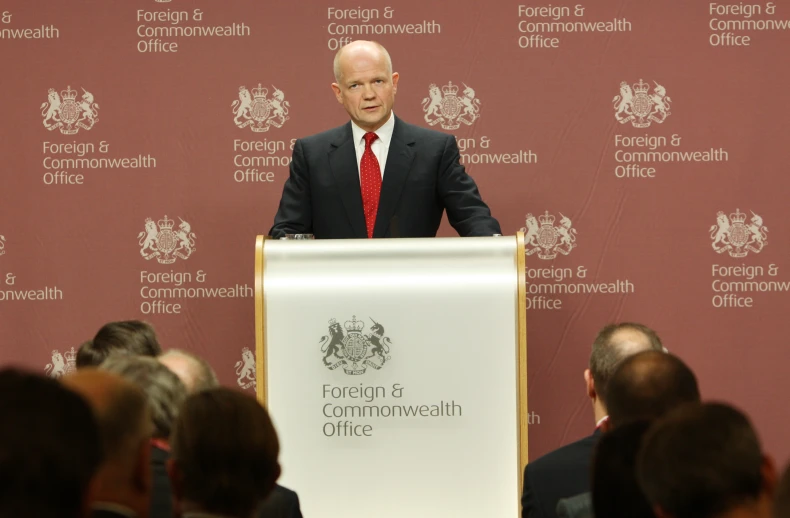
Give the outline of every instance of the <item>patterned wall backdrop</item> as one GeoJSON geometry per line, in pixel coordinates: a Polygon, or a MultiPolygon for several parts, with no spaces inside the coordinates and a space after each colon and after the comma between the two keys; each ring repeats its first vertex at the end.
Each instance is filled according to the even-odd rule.
{"type": "MultiPolygon", "coordinates": [[[[730,401],[750,412],[770,451],[782,461],[790,458],[786,407],[790,276],[790,211],[788,207],[788,70],[783,61],[790,50],[790,2],[782,1],[514,0],[379,0],[361,3],[349,0],[229,0],[74,0],[70,2],[5,0],[0,8],[0,95],[3,99],[0,150],[0,363],[25,365],[56,376],[73,367],[74,349],[109,320],[144,319],[154,324],[165,347],[187,348],[210,359],[224,383],[254,390],[253,237],[270,229],[296,139],[346,122],[347,116],[330,91],[334,50],[354,39],[377,39],[389,49],[401,78],[394,111],[403,119],[456,135],[464,162],[506,233],[526,231],[531,458],[589,433],[594,424],[582,377],[594,334],[606,323],[631,319],[649,324],[698,374],[705,397],[730,401]]],[[[460,314],[459,325],[497,326],[460,314]]],[[[455,235],[446,224],[441,235],[455,235]]]]}

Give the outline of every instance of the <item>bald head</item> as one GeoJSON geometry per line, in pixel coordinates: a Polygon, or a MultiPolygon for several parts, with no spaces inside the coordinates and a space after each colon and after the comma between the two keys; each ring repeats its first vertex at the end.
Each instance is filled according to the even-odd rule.
{"type": "Polygon", "coordinates": [[[84,369],[63,377],[62,382],[66,387],[83,396],[89,403],[93,409],[99,425],[106,463],[118,463],[123,464],[133,461],[140,443],[150,438],[152,430],[146,398],[143,392],[135,385],[114,374],[93,369],[84,369]]]}
{"type": "Polygon", "coordinates": [[[388,74],[391,75],[393,70],[391,58],[386,48],[377,42],[361,40],[357,40],[346,45],[340,48],[335,56],[333,65],[335,81],[340,85],[343,81],[344,76],[354,64],[361,61],[366,62],[380,63],[385,67],[388,74]]]}
{"type": "Polygon", "coordinates": [[[628,422],[643,419],[649,420],[658,418],[682,404],[701,401],[696,376],[687,365],[674,355],[660,351],[651,350],[638,353],[626,358],[618,367],[610,380],[604,400],[609,413],[611,423],[616,427],[628,422]]]}
{"type": "Polygon", "coordinates": [[[159,361],[176,374],[185,386],[189,394],[209,389],[218,387],[219,383],[216,375],[212,368],[203,358],[188,352],[176,349],[170,349],[159,357],[159,361]]]}
{"type": "Polygon", "coordinates": [[[599,332],[593,344],[589,364],[589,369],[596,394],[605,400],[608,383],[615,370],[624,359],[636,353],[647,350],[663,351],[663,346],[659,337],[653,330],[642,324],[627,322],[607,325],[599,332]]]}

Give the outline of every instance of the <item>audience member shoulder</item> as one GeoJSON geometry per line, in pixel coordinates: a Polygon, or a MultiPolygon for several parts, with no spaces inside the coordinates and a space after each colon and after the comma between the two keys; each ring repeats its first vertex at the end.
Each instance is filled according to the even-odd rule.
{"type": "Polygon", "coordinates": [[[529,463],[526,467],[534,469],[551,469],[556,466],[560,466],[569,461],[573,461],[577,458],[589,459],[595,444],[600,434],[595,433],[554,450],[529,463]]]}

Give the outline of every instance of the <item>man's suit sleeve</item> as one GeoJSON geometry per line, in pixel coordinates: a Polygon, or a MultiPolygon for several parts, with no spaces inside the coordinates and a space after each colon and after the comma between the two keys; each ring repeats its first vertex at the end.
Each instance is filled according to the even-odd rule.
{"type": "Polygon", "coordinates": [[[438,188],[441,199],[447,212],[449,222],[461,236],[488,236],[502,233],[498,221],[492,217],[490,209],[481,198],[479,191],[475,182],[466,172],[464,167],[460,162],[460,154],[455,137],[448,135],[446,141],[440,165],[438,188]]]}
{"type": "Polygon", "coordinates": [[[295,144],[290,165],[290,174],[284,185],[283,192],[273,226],[268,234],[275,238],[282,237],[286,234],[312,234],[311,194],[310,190],[309,171],[301,140],[297,140],[295,144]]]}
{"type": "Polygon", "coordinates": [[[521,499],[522,509],[522,518],[543,518],[544,516],[539,502],[530,481],[529,475],[530,473],[529,465],[527,465],[524,470],[523,485],[523,490],[521,499]]]}

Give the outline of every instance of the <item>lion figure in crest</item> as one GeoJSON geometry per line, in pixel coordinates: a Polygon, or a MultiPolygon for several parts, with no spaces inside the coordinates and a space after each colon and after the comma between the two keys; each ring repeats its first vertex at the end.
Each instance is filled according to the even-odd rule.
{"type": "Polygon", "coordinates": [[[44,126],[49,127],[53,123],[59,122],[58,114],[62,103],[60,96],[55,89],[50,88],[48,92],[48,97],[47,101],[41,105],[41,115],[45,117],[43,121],[44,126]]]}
{"type": "Polygon", "coordinates": [[[634,97],[633,88],[626,82],[621,82],[620,87],[620,94],[613,99],[613,103],[616,110],[615,116],[618,121],[622,121],[632,114],[631,107],[634,97]]]}
{"type": "Polygon", "coordinates": [[[236,362],[235,367],[235,371],[238,378],[238,384],[243,385],[245,381],[250,382],[256,382],[256,364],[254,355],[249,348],[245,347],[242,351],[242,360],[236,362]]]}
{"type": "Polygon", "coordinates": [[[45,368],[45,374],[50,377],[55,378],[60,378],[66,374],[66,363],[63,357],[59,351],[55,350],[52,353],[52,363],[47,364],[45,368]]]}
{"type": "Polygon", "coordinates": [[[239,89],[239,99],[234,101],[232,104],[232,110],[235,114],[234,121],[239,126],[243,121],[240,119],[250,119],[249,113],[251,109],[253,101],[252,97],[249,91],[246,87],[242,86],[239,89]]]}
{"type": "Polygon", "coordinates": [[[429,85],[429,97],[423,99],[422,104],[422,108],[425,113],[424,120],[432,125],[444,119],[441,112],[441,109],[443,97],[441,92],[438,86],[434,84],[429,85]]]}
{"type": "Polygon", "coordinates": [[[145,231],[138,234],[139,244],[142,248],[140,253],[145,256],[147,251],[157,251],[156,242],[158,231],[157,224],[152,219],[148,218],[145,221],[145,231]]]}

